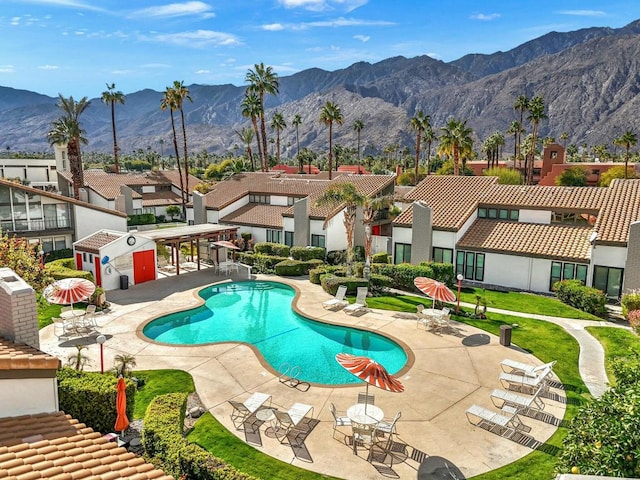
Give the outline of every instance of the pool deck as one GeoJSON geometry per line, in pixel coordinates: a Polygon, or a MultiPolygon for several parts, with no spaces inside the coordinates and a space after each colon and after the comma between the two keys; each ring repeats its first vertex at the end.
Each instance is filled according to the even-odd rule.
{"type": "MultiPolygon", "coordinates": [[[[546,441],[556,429],[549,418],[562,419],[565,408],[563,389],[551,388],[554,399],[545,399],[547,421],[522,417],[531,432],[515,441],[491,433],[468,422],[464,411],[474,403],[497,411],[490,399],[490,391],[499,387],[500,361],[506,358],[528,363],[542,363],[516,346],[506,347],[499,345],[498,338],[470,326],[459,324],[450,332],[436,334],[417,329],[414,314],[372,310],[360,316],[350,316],[341,311],[333,312],[322,309],[322,301],[332,298],[319,286],[311,284],[308,280],[257,275],[256,279],[279,281],[295,287],[300,293],[296,304],[299,311],[309,317],[379,332],[398,340],[410,348],[414,355],[414,364],[398,377],[406,387],[404,393],[390,393],[370,386],[369,393],[375,395],[375,403],[391,418],[399,410],[403,415],[397,425],[397,457],[392,466],[368,462],[365,448],[359,448],[357,457],[340,431],[333,437],[333,420],[329,407],[332,402],[342,412],[356,402],[358,392],[364,391],[364,384],[338,388],[313,386],[306,392],[281,383],[273,371],[266,368],[249,346],[231,343],[199,346],[169,346],[152,343],[139,335],[138,329],[149,320],[167,313],[192,307],[202,302],[194,293],[204,286],[223,280],[208,269],[168,278],[109,292],[110,312],[96,317],[100,332],[108,337],[103,349],[105,369],[111,369],[115,355],[126,353],[135,356],[138,369],[174,368],[187,371],[192,375],[200,398],[206,408],[231,431],[263,452],[288,463],[307,469],[345,479],[416,478],[421,459],[413,460],[411,454],[445,457],[469,477],[506,465],[532,452],[531,444],[546,441]],[[299,448],[281,444],[262,426],[256,436],[234,429],[230,419],[232,409],[227,399],[243,401],[255,391],[272,395],[272,406],[285,411],[297,402],[313,406],[314,427],[299,448]]],[[[41,330],[39,348],[64,360],[76,351],[74,340],[62,341],[54,336],[52,325],[41,330]]],[[[88,340],[89,348],[83,352],[92,360],[88,369],[100,370],[99,349],[94,340],[88,340]]]]}

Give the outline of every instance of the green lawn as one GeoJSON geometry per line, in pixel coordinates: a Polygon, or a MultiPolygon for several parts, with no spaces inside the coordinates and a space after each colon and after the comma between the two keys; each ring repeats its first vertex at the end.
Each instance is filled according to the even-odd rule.
{"type": "Polygon", "coordinates": [[[191,393],[195,391],[195,387],[191,375],[185,371],[177,370],[147,370],[143,371],[135,371],[134,376],[145,381],[144,385],[138,389],[135,396],[134,419],[140,419],[144,417],[147,408],[149,404],[156,396],[163,395],[168,393],[181,392],[191,393]]]}
{"type": "Polygon", "coordinates": [[[38,328],[41,329],[52,323],[52,318],[60,316],[62,306],[54,304],[48,304],[46,301],[38,303],[37,308],[38,328]]]}
{"type": "Polygon", "coordinates": [[[615,378],[610,368],[609,363],[614,358],[627,356],[631,353],[640,354],[640,338],[630,331],[623,329],[611,327],[586,327],[587,331],[597,339],[603,346],[605,353],[605,364],[608,377],[611,383],[615,385],[615,378]]]}

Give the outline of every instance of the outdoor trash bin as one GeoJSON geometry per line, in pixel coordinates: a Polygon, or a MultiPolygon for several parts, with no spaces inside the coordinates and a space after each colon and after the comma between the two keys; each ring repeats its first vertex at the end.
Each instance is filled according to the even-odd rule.
{"type": "Polygon", "coordinates": [[[501,325],[500,328],[500,344],[504,346],[511,346],[512,327],[513,326],[507,325],[501,325]]]}
{"type": "Polygon", "coordinates": [[[120,275],[120,289],[123,290],[128,289],[129,284],[129,280],[128,275],[120,275]]]}

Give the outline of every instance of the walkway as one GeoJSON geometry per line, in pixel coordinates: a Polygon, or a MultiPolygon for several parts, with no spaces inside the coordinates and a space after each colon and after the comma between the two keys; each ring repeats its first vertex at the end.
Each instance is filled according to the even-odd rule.
{"type": "MultiPolygon", "coordinates": [[[[175,276],[107,293],[113,309],[108,313],[98,317],[99,330],[108,337],[104,347],[106,369],[112,366],[115,355],[126,353],[135,356],[138,369],[176,368],[188,371],[193,377],[197,391],[206,409],[241,439],[253,441],[256,448],[285,462],[335,477],[353,479],[415,478],[420,459],[410,459],[413,452],[445,457],[457,466],[468,477],[492,470],[517,460],[531,452],[531,448],[474,426],[467,421],[464,411],[473,403],[494,409],[488,394],[499,386],[500,361],[507,357],[521,362],[542,363],[517,347],[501,347],[497,337],[468,325],[457,324],[453,332],[438,335],[417,329],[414,314],[373,310],[359,317],[323,310],[320,302],[331,297],[306,279],[285,279],[260,276],[260,279],[283,281],[298,289],[297,308],[307,316],[329,322],[380,332],[405,344],[415,355],[414,362],[398,375],[405,386],[405,393],[397,394],[375,389],[375,403],[390,417],[400,410],[403,416],[398,424],[399,442],[406,445],[404,462],[394,463],[391,469],[367,462],[364,448],[355,457],[343,434],[337,433],[333,439],[333,423],[329,407],[332,402],[342,411],[355,402],[363,386],[335,387],[312,386],[306,393],[282,384],[272,370],[260,362],[253,350],[245,345],[233,343],[192,346],[171,346],[152,343],[140,335],[139,330],[150,319],[172,312],[198,306],[201,302],[196,290],[221,279],[208,270],[175,276]],[[262,429],[260,435],[251,439],[231,425],[229,399],[244,400],[256,390],[272,395],[274,407],[286,410],[297,402],[313,405],[315,427],[300,449],[281,444],[262,429]]],[[[61,341],[53,335],[53,325],[41,330],[41,349],[64,360],[76,351],[76,341],[61,341]]],[[[526,418],[525,423],[531,427],[530,438],[538,442],[545,442],[557,428],[551,424],[526,418]]],[[[99,369],[99,349],[93,338],[83,340],[89,347],[84,351],[91,360],[91,368],[99,369]]],[[[545,412],[557,419],[564,418],[564,402],[548,401],[545,412]]],[[[563,390],[553,390],[563,399],[563,390]]]]}

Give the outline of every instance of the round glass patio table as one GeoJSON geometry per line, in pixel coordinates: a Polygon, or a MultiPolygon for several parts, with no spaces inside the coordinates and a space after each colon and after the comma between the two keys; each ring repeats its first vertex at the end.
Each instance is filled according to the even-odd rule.
{"type": "Polygon", "coordinates": [[[348,408],[346,413],[348,418],[353,422],[363,425],[373,425],[378,423],[383,420],[384,416],[383,410],[374,405],[368,404],[367,405],[358,403],[348,408]],[[366,408],[366,414],[365,411],[365,406],[366,408]]]}
{"type": "Polygon", "coordinates": [[[73,319],[81,317],[85,315],[85,310],[81,309],[75,309],[66,311],[60,313],[60,317],[64,319],[73,319]]]}
{"type": "Polygon", "coordinates": [[[261,421],[267,423],[265,422],[270,422],[270,426],[265,429],[265,434],[269,435],[268,430],[275,436],[277,435],[277,431],[279,427],[277,423],[275,414],[273,409],[267,408],[258,410],[256,414],[256,418],[261,421]]]}

